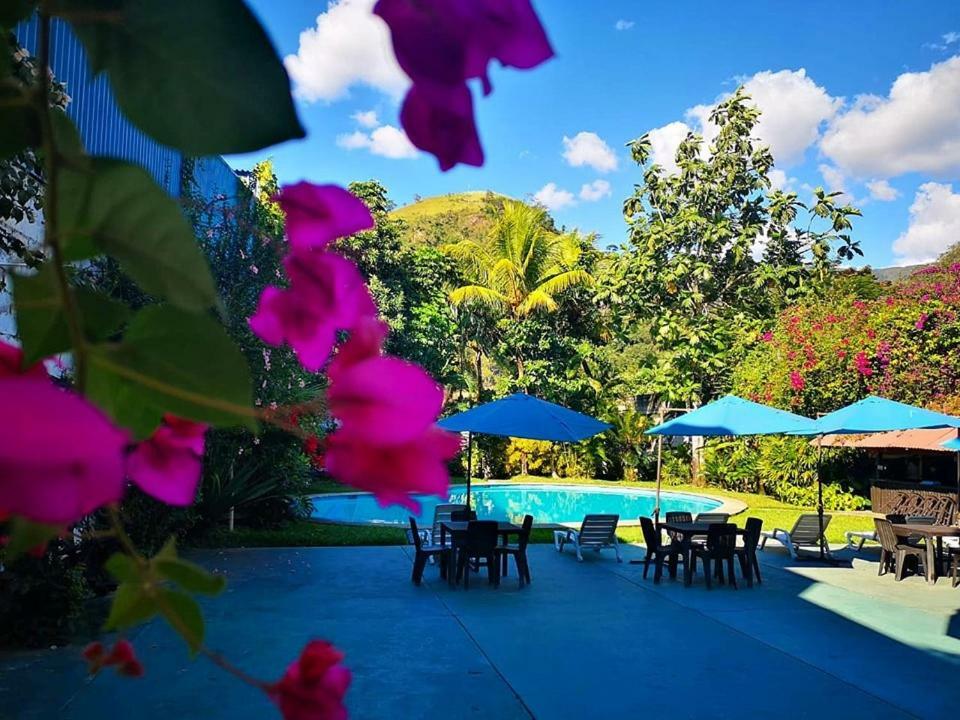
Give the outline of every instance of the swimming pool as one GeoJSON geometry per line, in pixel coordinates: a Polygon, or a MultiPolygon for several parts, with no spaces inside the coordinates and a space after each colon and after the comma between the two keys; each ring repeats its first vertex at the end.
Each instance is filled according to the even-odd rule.
{"type": "MultiPolygon", "coordinates": [[[[535,523],[577,523],[588,513],[618,513],[623,521],[636,521],[640,515],[652,516],[655,500],[654,490],[643,489],[605,488],[601,486],[559,485],[480,484],[472,487],[472,503],[480,519],[508,519],[519,522],[526,513],[533,515],[535,523]]],[[[407,524],[410,513],[407,509],[395,506],[382,508],[370,493],[345,493],[313,496],[313,519],[346,523],[402,525],[407,524]]],[[[715,510],[723,504],[720,500],[692,494],[663,491],[661,495],[661,514],[670,511],[687,511],[693,513],[715,510]]],[[[423,508],[417,519],[420,525],[432,524],[435,505],[442,502],[465,503],[466,486],[451,486],[448,501],[434,496],[416,496],[423,508]]]]}

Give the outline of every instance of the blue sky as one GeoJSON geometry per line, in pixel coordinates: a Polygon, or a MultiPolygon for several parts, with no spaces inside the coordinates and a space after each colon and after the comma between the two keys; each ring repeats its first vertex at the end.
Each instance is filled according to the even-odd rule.
{"type": "Polygon", "coordinates": [[[806,197],[814,185],[843,189],[864,212],[854,228],[868,262],[877,266],[926,260],[960,239],[960,5],[954,0],[917,4],[893,0],[809,1],[801,4],[753,0],[655,3],[604,0],[592,4],[558,0],[534,1],[558,56],[534,71],[492,70],[493,95],[477,100],[477,115],[487,160],[483,168],[462,167],[442,174],[431,156],[412,153],[396,119],[405,81],[391,59],[385,29],[368,13],[373,0],[305,1],[250,0],[290,69],[308,137],[254,155],[228,158],[239,168],[272,155],[282,181],[346,182],[370,178],[381,179],[399,205],[415,197],[485,188],[517,197],[545,200],[559,224],[601,234],[601,246],[624,240],[621,204],[641,175],[623,146],[630,139],[654,130],[659,157],[669,160],[670,150],[688,127],[710,134],[700,121],[711,105],[745,81],[765,114],[758,134],[772,145],[777,162],[776,180],[806,197]]]}

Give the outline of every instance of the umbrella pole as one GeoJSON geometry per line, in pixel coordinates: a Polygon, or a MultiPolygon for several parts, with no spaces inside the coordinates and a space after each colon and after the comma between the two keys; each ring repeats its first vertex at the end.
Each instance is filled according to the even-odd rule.
{"type": "Polygon", "coordinates": [[[468,509],[470,508],[471,492],[471,481],[472,459],[472,432],[468,432],[467,458],[466,479],[466,504],[468,509]]]}
{"type": "Polygon", "coordinates": [[[659,522],[661,483],[662,455],[662,436],[658,436],[657,441],[657,461],[656,484],[654,518],[655,524],[659,522]]]}
{"type": "Polygon", "coordinates": [[[818,495],[818,504],[817,509],[818,515],[820,559],[822,562],[826,560],[825,548],[824,525],[823,484],[822,479],[822,435],[818,436],[817,469],[818,495]]]}

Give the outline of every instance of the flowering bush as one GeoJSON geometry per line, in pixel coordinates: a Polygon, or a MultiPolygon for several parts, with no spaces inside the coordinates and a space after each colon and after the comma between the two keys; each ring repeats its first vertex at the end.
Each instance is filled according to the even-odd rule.
{"type": "MultiPolygon", "coordinates": [[[[5,129],[0,157],[39,150],[44,162],[45,259],[35,274],[14,277],[13,292],[20,348],[0,344],[0,415],[6,430],[0,438],[0,518],[7,526],[7,562],[74,528],[81,532],[90,513],[104,510],[112,526],[97,536],[121,547],[104,565],[118,584],[104,629],[123,632],[158,615],[180,634],[190,649],[268,694],[288,720],[346,717],[343,699],[351,678],[337,649],[313,640],[277,683],[254,679],[204,644],[204,619],[195,596],[221,594],[225,580],[178,556],[173,536],[151,557],[136,546],[121,520],[118,504],[130,483],[166,505],[187,506],[195,499],[209,427],[276,428],[302,440],[311,457],[343,481],[374,492],[381,502],[417,507],[411,492],[444,493],[448,481],[445,462],[457,452],[460,439],[435,428],[444,392],[421,367],[385,354],[386,326],[355,262],[329,249],[334,240],[374,225],[365,204],[342,187],[302,183],[282,188],[276,199],[286,217],[283,273],[260,296],[248,327],[268,345],[291,347],[305,372],[327,372],[327,392],[297,403],[255,403],[249,361],[213,313],[225,311],[215,282],[182,208],[140,166],[87,154],[76,127],[54,101],[49,72],[15,75],[2,63],[5,97],[0,120],[5,129]],[[135,309],[77,281],[83,267],[107,257],[139,290],[135,309]],[[68,352],[68,371],[55,382],[38,362],[68,352]],[[323,439],[313,433],[311,417],[336,428],[323,439]]],[[[113,0],[40,4],[39,66],[50,67],[53,15],[70,25],[85,46],[92,68],[106,75],[118,104],[131,121],[155,140],[195,156],[247,152],[303,135],[283,65],[256,18],[241,0],[197,4],[188,0],[153,0],[119,5],[113,0]],[[190,74],[169,71],[189,64],[190,74]]],[[[480,77],[488,93],[487,67],[492,58],[513,67],[532,68],[553,54],[529,0],[464,3],[380,0],[376,10],[389,24],[398,60],[414,81],[400,116],[413,143],[435,154],[444,170],[460,162],[483,163],[467,79],[480,77]]],[[[135,678],[148,672],[122,637],[109,650],[94,642],[83,653],[93,673],[108,667],[135,678]]],[[[15,23],[35,10],[32,2],[22,2],[4,12],[4,24],[15,23]]]]}
{"type": "Polygon", "coordinates": [[[885,295],[871,300],[844,293],[798,304],[788,308],[768,331],[757,337],[733,376],[732,391],[750,399],[785,408],[810,416],[833,410],[871,394],[951,412],[960,409],[960,373],[954,360],[960,347],[960,263],[945,267],[933,265],[916,271],[908,278],[889,287],[885,295]]]}

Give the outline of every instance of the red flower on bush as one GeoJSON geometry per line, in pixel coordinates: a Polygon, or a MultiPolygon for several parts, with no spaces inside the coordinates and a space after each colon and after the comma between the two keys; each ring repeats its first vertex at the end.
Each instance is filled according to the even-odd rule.
{"type": "Polygon", "coordinates": [[[109,653],[101,642],[93,642],[87,645],[82,652],[82,656],[87,661],[88,671],[91,675],[95,675],[104,667],[113,666],[119,674],[130,677],[142,677],[144,673],[144,667],[136,656],[132,643],[124,639],[118,639],[109,653]]]}
{"type": "Polygon", "coordinates": [[[341,664],[344,655],[328,642],[316,640],[308,643],[299,656],[287,669],[282,678],[267,689],[268,694],[278,706],[285,720],[346,720],[348,714],[342,701],[351,681],[350,671],[341,664]]]}
{"type": "Polygon", "coordinates": [[[858,372],[867,378],[873,374],[873,369],[869,359],[864,351],[858,352],[855,357],[855,365],[858,372]]]}
{"type": "Polygon", "coordinates": [[[805,385],[805,381],[801,373],[797,371],[792,371],[790,374],[790,379],[791,387],[796,391],[800,391],[804,389],[805,385]]]}
{"type": "Polygon", "coordinates": [[[914,326],[918,330],[924,330],[927,321],[929,317],[928,313],[922,312],[919,317],[914,326]]]}

